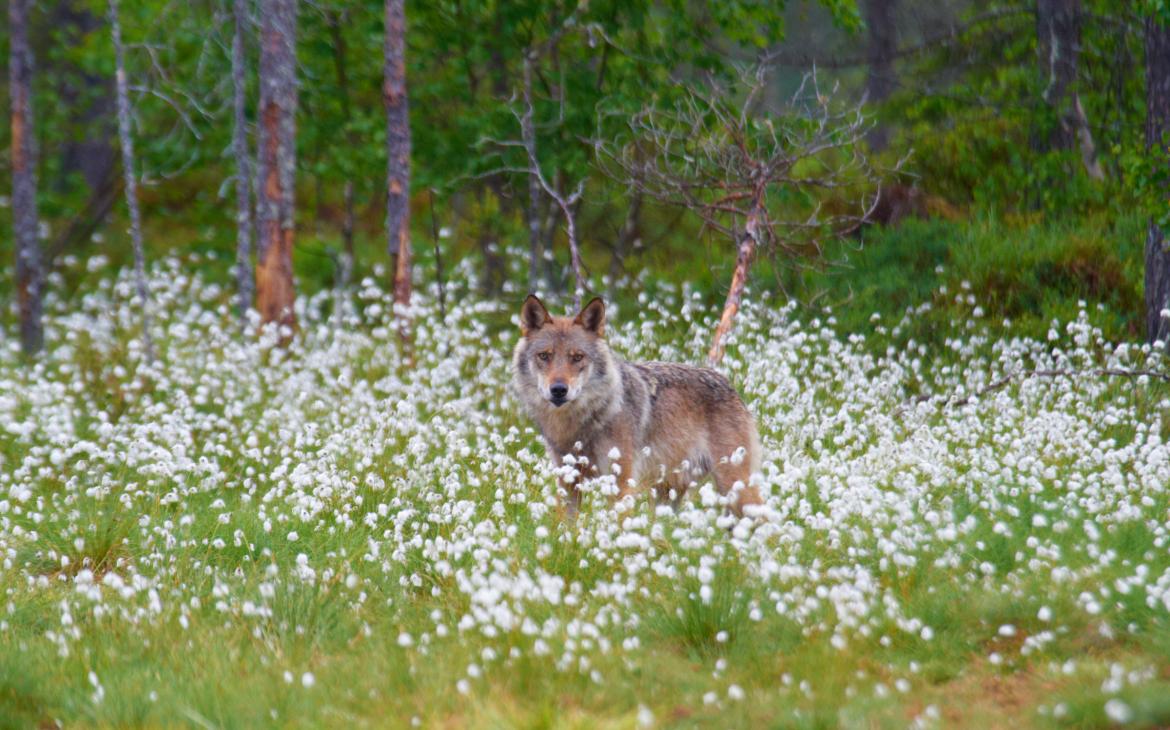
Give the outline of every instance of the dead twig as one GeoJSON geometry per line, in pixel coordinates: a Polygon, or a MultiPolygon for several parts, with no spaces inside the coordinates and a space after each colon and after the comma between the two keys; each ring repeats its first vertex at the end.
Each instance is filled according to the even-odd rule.
{"type": "Polygon", "coordinates": [[[921,394],[904,401],[898,408],[899,413],[912,405],[939,400],[943,407],[962,407],[990,393],[1001,390],[1014,382],[1038,377],[1043,378],[1059,378],[1064,377],[1073,378],[1089,376],[1102,377],[1117,377],[1132,378],[1147,377],[1170,383],[1170,374],[1146,369],[1129,370],[1117,368],[1089,368],[1087,369],[1043,369],[1021,370],[1006,374],[973,393],[954,400],[953,394],[921,394]]]}

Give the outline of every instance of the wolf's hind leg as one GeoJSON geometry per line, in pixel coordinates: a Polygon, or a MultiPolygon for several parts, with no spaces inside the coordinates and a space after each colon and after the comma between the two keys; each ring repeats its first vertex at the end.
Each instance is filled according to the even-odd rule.
{"type": "Polygon", "coordinates": [[[654,484],[653,489],[657,505],[663,505],[670,506],[673,510],[677,511],[685,496],[687,489],[686,485],[681,485],[673,480],[665,480],[654,484]]]}
{"type": "Polygon", "coordinates": [[[750,505],[761,505],[763,501],[757,488],[751,484],[750,479],[753,468],[757,468],[760,460],[760,444],[753,427],[731,438],[713,439],[715,462],[712,469],[714,480],[719,493],[730,496],[730,509],[738,518],[744,515],[744,508],[750,505]]]}
{"type": "Polygon", "coordinates": [[[744,508],[750,505],[761,505],[763,501],[757,488],[750,483],[751,470],[749,464],[734,464],[730,461],[716,464],[713,470],[716,487],[722,495],[730,495],[730,503],[729,507],[736,516],[743,517],[744,508]]]}

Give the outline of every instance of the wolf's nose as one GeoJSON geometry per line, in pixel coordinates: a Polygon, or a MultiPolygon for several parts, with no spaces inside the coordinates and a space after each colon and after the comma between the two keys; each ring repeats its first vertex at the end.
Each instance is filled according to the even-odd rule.
{"type": "Polygon", "coordinates": [[[556,383],[550,386],[550,395],[555,399],[563,399],[567,396],[568,390],[567,385],[560,383],[556,383]]]}

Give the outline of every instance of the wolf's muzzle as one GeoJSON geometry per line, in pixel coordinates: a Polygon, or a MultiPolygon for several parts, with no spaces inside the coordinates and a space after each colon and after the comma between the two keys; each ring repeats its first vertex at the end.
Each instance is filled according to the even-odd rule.
{"type": "Polygon", "coordinates": [[[569,391],[568,386],[562,383],[554,383],[549,387],[550,397],[550,401],[556,406],[562,405],[567,401],[568,391],[569,391]]]}

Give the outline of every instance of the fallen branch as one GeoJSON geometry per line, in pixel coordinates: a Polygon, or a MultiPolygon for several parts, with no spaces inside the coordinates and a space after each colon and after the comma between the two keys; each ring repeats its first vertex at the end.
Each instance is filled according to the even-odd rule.
{"type": "Polygon", "coordinates": [[[911,405],[941,399],[943,407],[961,407],[989,393],[1001,390],[1014,381],[1040,377],[1048,378],[1089,376],[1104,377],[1124,377],[1128,378],[1149,377],[1170,383],[1170,374],[1145,369],[1129,370],[1114,368],[1092,368],[1079,370],[1061,369],[1044,369],[1022,370],[1007,374],[975,392],[956,400],[950,400],[952,395],[921,394],[903,402],[898,409],[900,411],[911,405]]]}

